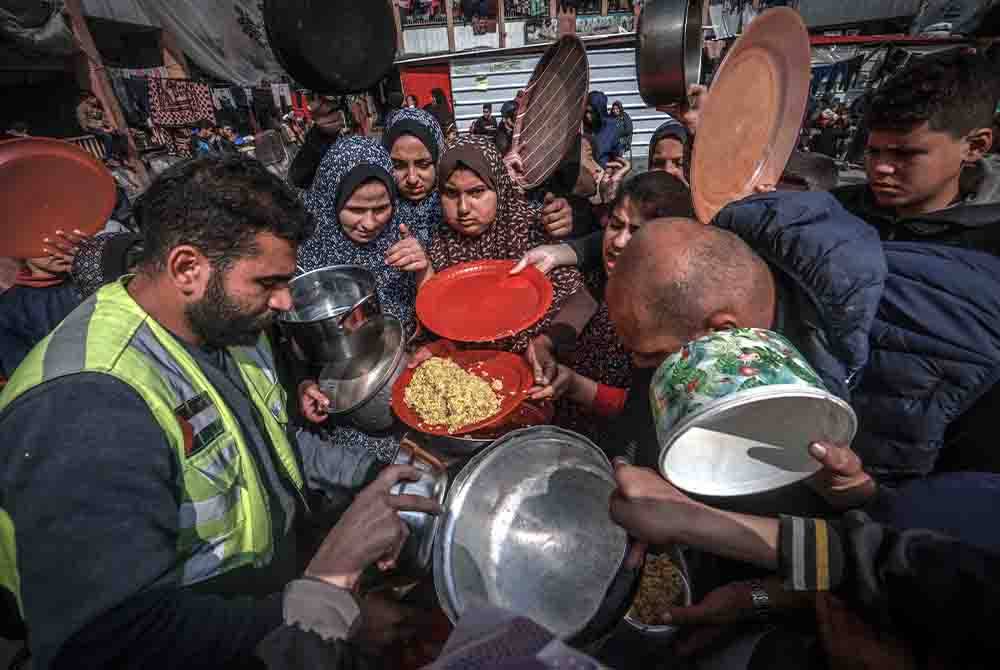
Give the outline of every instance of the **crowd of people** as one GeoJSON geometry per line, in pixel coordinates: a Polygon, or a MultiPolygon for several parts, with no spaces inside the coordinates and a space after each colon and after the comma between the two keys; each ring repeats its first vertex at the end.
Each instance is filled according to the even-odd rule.
{"type": "Polygon", "coordinates": [[[553,176],[533,193],[518,188],[505,162],[518,102],[504,103],[498,123],[487,104],[470,134],[458,134],[443,91],[425,110],[413,98],[389,117],[381,139],[345,134],[343,112],[321,99],[285,182],[254,160],[233,153],[238,138],[199,127],[196,157],[165,170],[133,205],[136,231],[85,236],[68,222],[45,256],[17,263],[18,283],[0,297],[3,373],[9,377],[0,399],[0,579],[5,637],[27,638],[34,668],[203,667],[336,668],[395,667],[383,653],[391,643],[413,643],[430,617],[369,588],[371,574],[393,569],[408,532],[397,511],[442,512],[432,499],[389,492],[421,472],[391,463],[405,429],[372,433],[332,416],[314,364],[298,358],[276,326],[277,316],[293,307],[288,284],[298,273],[334,264],[355,264],[375,274],[382,310],[402,321],[413,365],[459,346],[422,330],[414,309],[419,288],[436,274],[465,261],[505,259],[546,272],[553,286],[553,303],[538,324],[485,346],[525,356],[534,373],[531,400],[555,403],[554,423],[588,436],[614,460],[617,485],[608,513],[635,540],[627,562],[636,568],[649,546],[688,546],[696,603],[663,613],[685,631],[674,650],[608,647],[587,658],[518,613],[471,607],[431,668],[692,667],[721,652],[737,668],[988,667],[999,647],[991,628],[1000,602],[1000,536],[991,517],[1000,497],[1000,460],[993,445],[993,412],[1000,404],[1000,185],[992,125],[1000,91],[988,60],[976,50],[957,49],[913,60],[872,94],[865,107],[867,183],[837,188],[836,166],[819,148],[794,154],[781,180],[725,207],[710,223],[695,220],[688,159],[709,90],[699,86],[650,139],[649,171],[630,176],[631,123],[621,104],[592,91],[578,142],[553,176]],[[749,499],[693,499],[661,476],[649,388],[654,371],[687,343],[714,332],[755,327],[781,333],[804,355],[830,391],[851,404],[859,420],[853,444],[809,444],[820,472],[805,483],[749,499]]]}

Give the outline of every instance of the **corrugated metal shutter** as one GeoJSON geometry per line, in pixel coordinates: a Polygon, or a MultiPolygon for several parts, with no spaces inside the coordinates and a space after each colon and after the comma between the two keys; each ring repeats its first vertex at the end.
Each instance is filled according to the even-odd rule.
{"type": "MultiPolygon", "coordinates": [[[[494,115],[498,116],[500,105],[514,99],[518,90],[525,88],[540,57],[534,55],[502,59],[465,60],[451,63],[451,80],[457,125],[461,131],[467,131],[473,122],[482,112],[482,104],[489,103],[493,105],[494,115]]],[[[634,49],[629,48],[587,50],[590,67],[590,89],[606,92],[610,103],[619,100],[633,121],[632,156],[646,157],[650,137],[657,127],[670,117],[645,105],[639,94],[635,71],[634,49]]]]}

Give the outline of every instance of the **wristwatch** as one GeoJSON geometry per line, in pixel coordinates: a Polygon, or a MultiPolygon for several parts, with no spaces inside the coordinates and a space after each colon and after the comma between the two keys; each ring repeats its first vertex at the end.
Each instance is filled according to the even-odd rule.
{"type": "Polygon", "coordinates": [[[764,587],[762,582],[758,579],[750,580],[752,605],[755,617],[761,620],[767,619],[772,610],[772,605],[771,600],[764,587]]]}

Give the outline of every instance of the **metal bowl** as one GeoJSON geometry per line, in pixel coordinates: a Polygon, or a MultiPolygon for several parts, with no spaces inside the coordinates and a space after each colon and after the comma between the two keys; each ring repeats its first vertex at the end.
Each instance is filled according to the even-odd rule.
{"type": "MultiPolygon", "coordinates": [[[[644,638],[650,638],[658,642],[669,642],[679,631],[680,627],[669,625],[648,625],[640,622],[632,617],[630,611],[624,616],[624,622],[627,628],[644,638]]],[[[690,606],[692,602],[692,595],[687,564],[682,552],[675,546],[665,552],[678,569],[682,577],[683,593],[683,606],[690,606]]],[[[649,554],[656,555],[652,550],[649,554]]]]}
{"type": "Polygon", "coordinates": [[[608,517],[608,499],[616,487],[612,466],[600,449],[579,434],[548,426],[513,431],[470,460],[455,479],[445,502],[445,512],[434,548],[434,582],[443,609],[454,623],[472,602],[481,601],[525,615],[564,639],[573,639],[592,628],[592,622],[608,619],[612,626],[620,621],[633,593],[632,583],[620,581],[628,541],[625,531],[608,517]],[[619,601],[607,606],[608,595],[617,592],[619,601]]]}
{"type": "Polygon", "coordinates": [[[381,323],[381,333],[376,347],[370,353],[344,361],[326,364],[318,380],[320,388],[330,400],[329,413],[344,416],[359,429],[372,433],[388,430],[396,422],[391,406],[392,384],[406,368],[407,359],[402,324],[396,317],[389,315],[377,315],[371,321],[381,323]]]}
{"type": "Polygon", "coordinates": [[[357,357],[369,357],[376,352],[380,344],[382,322],[373,320],[381,311],[377,295],[375,275],[359,266],[337,265],[314,270],[294,278],[290,283],[293,309],[280,315],[279,323],[307,360],[317,364],[344,361],[357,357]]]}
{"type": "MultiPolygon", "coordinates": [[[[409,528],[410,533],[405,542],[397,562],[399,572],[412,576],[421,576],[427,574],[431,566],[433,545],[441,522],[441,518],[421,512],[399,511],[399,515],[409,528]]],[[[448,476],[446,471],[417,451],[403,443],[396,454],[393,465],[410,465],[422,471],[421,478],[414,482],[404,481],[395,485],[389,492],[394,495],[417,495],[434,499],[443,504],[448,486],[448,476]]]]}
{"type": "Polygon", "coordinates": [[[637,30],[638,36],[635,55],[637,77],[641,96],[648,105],[655,106],[678,103],[686,99],[689,86],[698,83],[701,74],[703,45],[702,20],[704,0],[657,0],[644,3],[637,30]]]}

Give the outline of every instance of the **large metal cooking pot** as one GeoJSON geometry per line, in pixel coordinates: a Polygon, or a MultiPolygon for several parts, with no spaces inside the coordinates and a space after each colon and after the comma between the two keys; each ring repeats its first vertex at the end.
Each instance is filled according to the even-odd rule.
{"type": "Polygon", "coordinates": [[[391,315],[376,315],[372,321],[382,321],[383,325],[378,347],[369,355],[351,358],[347,360],[328,364],[323,369],[318,381],[320,388],[330,400],[329,414],[342,415],[360,430],[370,433],[377,433],[390,429],[396,421],[391,405],[392,388],[395,381],[405,370],[407,360],[403,329],[399,319],[391,315]]]}
{"type": "Polygon", "coordinates": [[[396,29],[391,2],[357,2],[353,0],[264,0],[262,10],[269,44],[275,56],[288,73],[303,86],[320,93],[334,95],[363,92],[375,86],[392,68],[396,50],[396,29]]]}
{"type": "Polygon", "coordinates": [[[623,619],[638,585],[637,572],[623,567],[628,547],[628,536],[607,514],[608,499],[616,486],[610,462],[592,442],[577,434],[547,425],[513,431],[470,460],[455,478],[445,501],[445,511],[434,547],[434,580],[441,606],[453,622],[477,599],[525,615],[563,638],[581,646],[603,637],[623,619]]]}
{"type": "Polygon", "coordinates": [[[345,361],[353,358],[370,358],[378,353],[382,343],[381,338],[384,321],[372,318],[381,313],[376,290],[376,277],[364,268],[348,265],[338,265],[317,269],[294,278],[290,284],[293,309],[281,315],[278,322],[309,363],[319,364],[345,361]]]}
{"type": "Polygon", "coordinates": [[[638,36],[635,55],[637,77],[641,96],[648,105],[655,106],[679,103],[686,98],[689,86],[698,83],[701,74],[703,45],[702,20],[704,0],[653,0],[644,3],[637,31],[638,36]]]}

